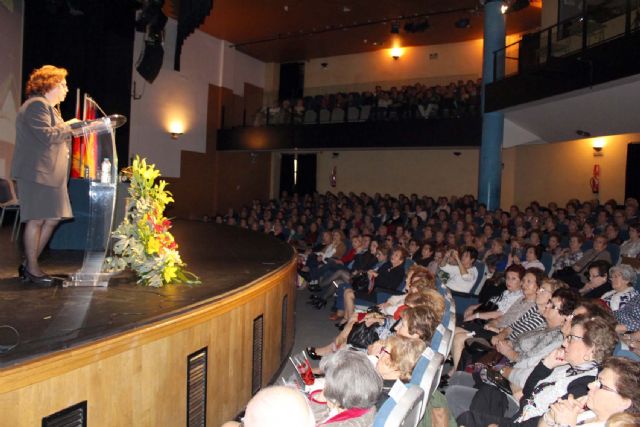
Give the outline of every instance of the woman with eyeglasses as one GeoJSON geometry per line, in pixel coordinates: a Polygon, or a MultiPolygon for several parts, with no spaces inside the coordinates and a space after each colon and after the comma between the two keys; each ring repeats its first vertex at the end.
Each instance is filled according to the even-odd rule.
{"type": "Polygon", "coordinates": [[[462,413],[457,420],[459,425],[470,427],[484,427],[491,424],[495,424],[501,427],[514,426],[533,427],[538,425],[543,416],[559,398],[565,399],[571,396],[579,398],[587,394],[589,384],[595,380],[598,372],[598,367],[606,358],[611,356],[618,339],[617,335],[611,323],[599,318],[590,318],[583,316],[575,316],[572,321],[572,327],[560,347],[553,350],[538,364],[528,378],[522,392],[512,395],[519,404],[518,411],[510,417],[498,413],[499,406],[489,404],[497,399],[507,399],[506,395],[493,386],[483,385],[473,398],[470,407],[475,409],[462,413]],[[478,408],[488,408],[483,410],[478,408]]]}
{"type": "Polygon", "coordinates": [[[50,287],[54,280],[41,269],[38,259],[61,219],[73,218],[67,187],[70,163],[71,124],[77,122],[77,118],[64,122],[58,105],[65,99],[68,92],[66,78],[68,70],[50,65],[46,65],[31,72],[25,91],[28,98],[18,111],[16,122],[16,140],[11,175],[17,182],[17,191],[20,202],[20,213],[21,221],[26,223],[24,234],[25,259],[18,269],[19,277],[26,282],[42,287],[50,287]]]}
{"type": "Polygon", "coordinates": [[[632,266],[621,264],[611,268],[609,272],[609,276],[611,279],[611,284],[612,290],[602,295],[601,299],[606,302],[612,311],[615,312],[624,307],[624,305],[640,294],[634,289],[634,283],[636,279],[636,273],[632,266]]]}
{"type": "Polygon", "coordinates": [[[556,425],[571,427],[579,425],[585,427],[603,427],[616,414],[625,412],[636,416],[640,415],[640,387],[638,387],[638,378],[640,378],[640,362],[632,361],[622,357],[611,357],[605,360],[602,370],[594,381],[589,384],[589,391],[587,395],[579,398],[570,395],[565,399],[560,399],[550,407],[538,424],[539,427],[546,427],[556,425]]]}

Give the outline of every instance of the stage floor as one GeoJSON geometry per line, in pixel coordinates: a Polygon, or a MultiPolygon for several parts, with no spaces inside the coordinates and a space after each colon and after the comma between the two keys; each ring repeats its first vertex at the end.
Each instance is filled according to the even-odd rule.
{"type": "MultiPolygon", "coordinates": [[[[19,333],[19,344],[12,350],[0,354],[0,369],[10,367],[40,356],[104,338],[179,314],[227,296],[287,264],[294,255],[290,246],[272,237],[235,227],[188,221],[176,221],[173,230],[183,259],[188,265],[187,269],[198,275],[202,281],[201,285],[172,285],[161,288],[151,288],[137,285],[130,279],[113,279],[108,288],[60,288],[38,289],[22,284],[17,277],[17,267],[22,256],[18,246],[9,241],[10,228],[0,230],[0,343],[12,337],[12,327],[19,333]]],[[[78,269],[82,262],[82,253],[74,251],[46,251],[42,259],[43,269],[49,273],[69,273],[78,269]]]]}

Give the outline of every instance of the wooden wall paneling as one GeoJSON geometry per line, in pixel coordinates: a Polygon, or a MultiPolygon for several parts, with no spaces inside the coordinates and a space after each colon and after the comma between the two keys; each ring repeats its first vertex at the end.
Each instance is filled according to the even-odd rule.
{"type": "Polygon", "coordinates": [[[179,316],[126,333],[26,363],[18,367],[0,371],[0,404],[1,424],[16,427],[39,425],[41,418],[84,400],[88,400],[88,416],[91,427],[186,425],[186,372],[187,356],[206,345],[209,350],[207,426],[217,426],[236,415],[251,398],[251,357],[252,321],[264,312],[265,339],[263,373],[263,387],[275,373],[280,364],[280,345],[276,337],[280,329],[279,302],[286,291],[290,296],[289,321],[293,323],[295,260],[292,260],[286,267],[237,293],[179,316]]]}

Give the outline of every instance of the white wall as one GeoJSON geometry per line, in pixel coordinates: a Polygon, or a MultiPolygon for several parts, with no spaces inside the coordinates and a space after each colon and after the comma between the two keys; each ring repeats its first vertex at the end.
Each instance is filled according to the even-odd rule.
{"type": "Polygon", "coordinates": [[[236,94],[243,95],[245,82],[260,87],[265,86],[265,64],[259,61],[228,47],[228,43],[198,31],[189,36],[183,45],[180,72],[173,70],[176,31],[177,25],[175,20],[170,19],[166,28],[163,67],[153,84],[146,83],[135,69],[143,44],[143,35],[137,32],[134,47],[134,66],[132,78],[136,86],[138,94],[142,94],[141,99],[133,100],[131,105],[130,157],[138,154],[157,166],[165,177],[180,177],[180,152],[184,150],[206,152],[206,130],[208,86],[212,84],[230,89],[236,94]],[[184,124],[184,135],[173,141],[168,134],[170,123],[176,120],[184,124]]]}

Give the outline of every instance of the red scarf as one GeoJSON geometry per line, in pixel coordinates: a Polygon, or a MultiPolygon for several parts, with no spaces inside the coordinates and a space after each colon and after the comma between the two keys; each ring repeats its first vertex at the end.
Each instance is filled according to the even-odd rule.
{"type": "Polygon", "coordinates": [[[350,408],[330,418],[320,425],[324,425],[336,422],[357,418],[365,414],[372,409],[354,408],[350,408]]]}

